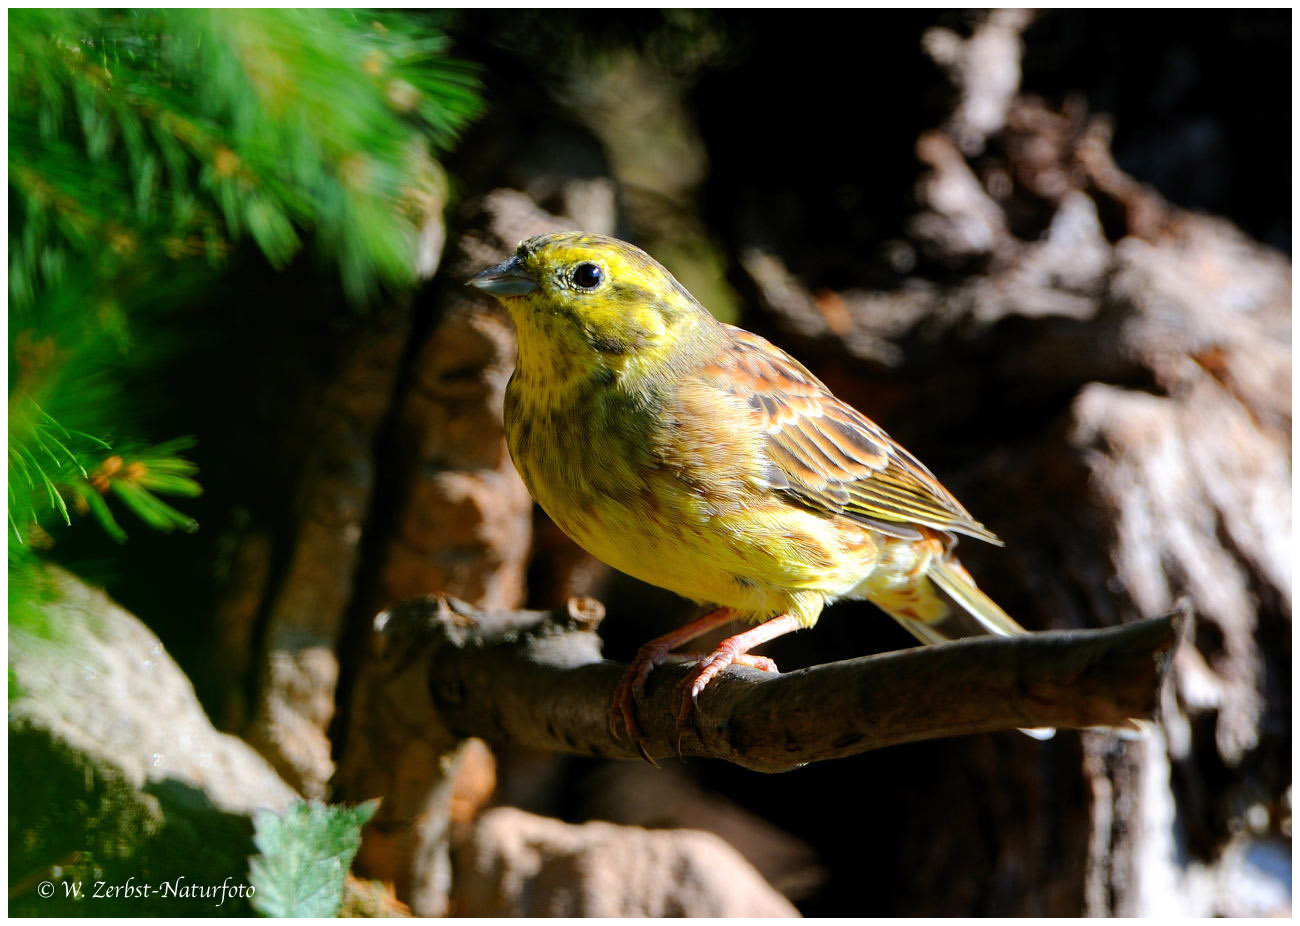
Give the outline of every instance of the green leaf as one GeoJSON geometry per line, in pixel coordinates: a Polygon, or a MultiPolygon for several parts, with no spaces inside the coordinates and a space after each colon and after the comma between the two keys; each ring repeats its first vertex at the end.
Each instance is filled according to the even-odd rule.
{"type": "Polygon", "coordinates": [[[361,829],[377,809],[378,801],[373,801],[353,807],[328,806],[316,801],[300,802],[289,807],[283,815],[263,810],[254,817],[254,842],[261,854],[250,858],[250,883],[255,889],[251,904],[263,915],[278,917],[331,917],[337,915],[341,905],[346,875],[359,846],[361,829]]]}

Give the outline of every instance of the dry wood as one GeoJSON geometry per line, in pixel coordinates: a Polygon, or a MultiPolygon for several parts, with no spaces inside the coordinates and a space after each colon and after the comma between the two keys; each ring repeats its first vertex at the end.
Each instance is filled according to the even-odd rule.
{"type": "MultiPolygon", "coordinates": [[[[700,697],[694,729],[678,729],[675,720],[687,665],[669,664],[655,670],[638,710],[649,757],[708,756],[767,773],[785,771],[801,765],[913,741],[1022,727],[1081,728],[1114,725],[1153,713],[1162,676],[1186,621],[1178,614],[1113,628],[1038,633],[1016,638],[984,638],[863,657],[776,675],[732,667],[700,697]]],[[[393,609],[378,626],[389,658],[402,665],[426,665],[430,696],[405,702],[426,705],[453,739],[474,737],[556,751],[613,758],[637,758],[636,745],[608,731],[608,704],[625,666],[600,659],[595,627],[604,612],[593,600],[572,600],[565,611],[487,613],[448,599],[416,599],[393,609]]]]}

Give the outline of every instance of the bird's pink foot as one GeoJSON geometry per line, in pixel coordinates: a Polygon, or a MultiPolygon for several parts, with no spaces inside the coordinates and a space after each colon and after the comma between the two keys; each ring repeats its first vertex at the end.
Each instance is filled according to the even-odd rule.
{"type": "Polygon", "coordinates": [[[729,609],[721,608],[708,613],[684,626],[651,641],[642,646],[627,668],[614,693],[609,712],[609,726],[612,738],[618,739],[621,724],[644,758],[654,764],[645,747],[640,729],[635,718],[636,701],[643,695],[646,684],[655,667],[669,660],[674,648],[731,621],[732,613],[729,609]]]}
{"type": "Polygon", "coordinates": [[[704,658],[686,680],[682,703],[677,718],[679,728],[683,728],[690,723],[697,705],[697,699],[714,678],[731,665],[742,665],[774,673],[778,671],[776,664],[769,658],[750,654],[746,650],[798,628],[797,620],[791,615],[782,615],[754,628],[723,640],[713,652],[704,658]]]}
{"type": "Polygon", "coordinates": [[[779,674],[779,670],[776,663],[770,658],[763,656],[745,653],[740,653],[733,660],[733,664],[744,666],[761,671],[779,674]]]}
{"type": "MultiPolygon", "coordinates": [[[[743,666],[766,672],[779,673],[779,669],[773,660],[764,656],[747,653],[736,653],[732,659],[731,665],[743,666]]],[[[691,652],[687,653],[671,653],[666,661],[677,662],[690,662],[702,664],[712,658],[716,653],[691,652]]]]}
{"type": "Polygon", "coordinates": [[[641,735],[635,719],[635,703],[644,693],[645,686],[653,669],[669,660],[671,647],[656,640],[641,647],[625,672],[615,692],[611,705],[609,720],[611,735],[617,738],[620,720],[630,739],[640,745],[641,735]]]}
{"type": "MultiPolygon", "coordinates": [[[[727,646],[731,641],[726,639],[714,652],[703,658],[684,682],[683,700],[678,713],[677,722],[679,727],[686,727],[690,722],[697,703],[697,698],[714,678],[731,665],[738,664],[752,663],[747,654],[737,652],[734,646],[727,646]]],[[[775,663],[764,657],[757,657],[766,661],[771,667],[770,671],[776,671],[775,663]]]]}
{"type": "Polygon", "coordinates": [[[713,679],[731,665],[739,665],[779,675],[779,670],[775,662],[770,658],[747,653],[731,652],[726,648],[727,640],[711,654],[702,657],[694,672],[684,681],[684,696],[677,720],[679,727],[683,727],[690,723],[699,696],[713,679]]]}
{"type": "MultiPolygon", "coordinates": [[[[730,621],[733,613],[728,609],[721,608],[642,646],[624,673],[614,693],[609,714],[610,734],[617,739],[620,722],[643,756],[653,764],[635,717],[636,701],[643,695],[646,684],[655,667],[675,658],[671,651],[680,645],[730,621]]],[[[678,714],[678,727],[683,728],[690,721],[698,696],[717,675],[731,665],[736,664],[774,673],[778,671],[775,663],[767,657],[751,655],[749,649],[801,626],[793,616],[787,613],[722,641],[712,653],[700,657],[701,661],[687,678],[682,706],[678,714]]]]}

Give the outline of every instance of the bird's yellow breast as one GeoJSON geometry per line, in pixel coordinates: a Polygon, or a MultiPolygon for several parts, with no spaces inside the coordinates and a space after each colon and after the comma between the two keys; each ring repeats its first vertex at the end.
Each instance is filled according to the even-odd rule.
{"type": "Polygon", "coordinates": [[[690,380],[627,393],[616,388],[556,390],[536,388],[526,373],[517,372],[507,391],[506,428],[511,456],[534,498],[562,530],[593,555],[621,571],[694,600],[735,609],[742,616],[759,621],[789,611],[810,626],[828,601],[848,593],[869,573],[877,549],[871,531],[794,505],[771,491],[764,478],[765,461],[747,409],[733,397],[709,391],[707,385],[690,380]]]}

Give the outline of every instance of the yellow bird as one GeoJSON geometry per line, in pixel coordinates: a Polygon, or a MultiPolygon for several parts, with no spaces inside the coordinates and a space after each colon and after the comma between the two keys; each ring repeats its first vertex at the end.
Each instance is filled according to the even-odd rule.
{"type": "Polygon", "coordinates": [[[688,721],[696,699],[714,677],[733,663],[775,672],[772,661],[747,651],[782,634],[813,625],[826,605],[841,598],[865,598],[876,604],[925,644],[980,633],[1011,635],[1026,632],[979,589],[953,554],[957,533],[1000,545],[921,463],[871,420],[837,398],[801,363],[754,333],[719,322],[659,263],[631,244],[607,237],[572,233],[537,236],[521,243],[512,257],[479,273],[468,282],[503,302],[518,331],[518,362],[504,399],[509,453],[532,495],[558,526],[590,553],[629,575],[714,607],[706,615],[642,646],[626,672],[610,712],[639,743],[633,707],[651,672],[677,647],[736,618],[758,625],[725,640],[700,660],[687,680],[679,721],[688,721]]]}

